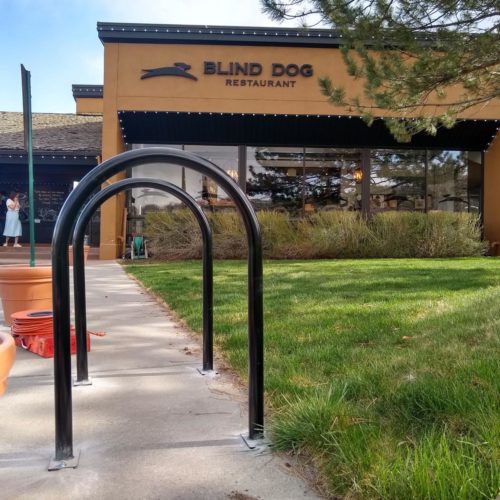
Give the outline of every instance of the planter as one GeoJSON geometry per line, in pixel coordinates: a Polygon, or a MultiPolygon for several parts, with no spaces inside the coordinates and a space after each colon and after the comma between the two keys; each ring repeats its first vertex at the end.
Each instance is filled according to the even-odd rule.
{"type": "Polygon", "coordinates": [[[41,310],[46,309],[52,310],[52,270],[51,266],[38,266],[32,267],[20,265],[2,265],[0,268],[0,295],[2,302],[5,323],[12,325],[11,314],[18,311],[33,309],[41,310]]]}
{"type": "Polygon", "coordinates": [[[15,360],[16,349],[15,345],[14,340],[10,334],[4,332],[0,332],[0,396],[4,394],[7,386],[6,380],[15,360]]]}
{"type": "MultiPolygon", "coordinates": [[[[69,246],[68,250],[69,264],[71,267],[73,264],[73,250],[72,246],[69,246]]],[[[88,245],[84,245],[84,264],[86,264],[90,248],[90,246],[88,245]]]]}

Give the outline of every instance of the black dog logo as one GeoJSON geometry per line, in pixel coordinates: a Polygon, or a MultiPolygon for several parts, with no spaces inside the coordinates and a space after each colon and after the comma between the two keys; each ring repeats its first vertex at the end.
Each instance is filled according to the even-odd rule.
{"type": "Polygon", "coordinates": [[[179,62],[173,64],[175,66],[168,67],[164,67],[149,69],[143,69],[142,71],[147,72],[140,77],[143,79],[160,76],[177,76],[186,78],[191,79],[197,81],[197,77],[187,72],[187,70],[191,69],[191,66],[185,63],[179,62]]]}

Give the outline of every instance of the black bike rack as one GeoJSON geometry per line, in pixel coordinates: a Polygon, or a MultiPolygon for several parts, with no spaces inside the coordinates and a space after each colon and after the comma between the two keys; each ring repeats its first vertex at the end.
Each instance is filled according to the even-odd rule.
{"type": "Polygon", "coordinates": [[[202,371],[213,371],[213,268],[212,245],[212,233],[209,222],[204,212],[192,197],[180,188],[167,181],[144,178],[129,178],[114,183],[100,191],[86,204],[79,216],[73,232],[73,270],[75,321],[77,355],[77,376],[74,385],[91,385],[88,373],[87,336],[87,323],[85,281],[84,250],[84,233],[87,225],[96,209],[109,198],[126,189],[137,187],[148,187],[164,191],[180,199],[192,212],[198,221],[202,233],[203,245],[203,351],[202,371]]]}
{"type": "Polygon", "coordinates": [[[70,344],[70,295],[68,250],[73,224],[80,210],[92,193],[113,176],[127,169],[141,165],[145,167],[149,165],[171,164],[191,169],[214,180],[231,197],[243,220],[247,234],[248,246],[248,327],[249,363],[249,439],[255,439],[263,435],[264,425],[263,364],[263,282],[261,237],[259,224],[254,210],[246,196],[230,176],[217,166],[207,160],[186,151],[168,148],[148,148],[126,152],[109,159],[96,167],[84,177],[65,201],[55,225],[52,244],[54,359],[55,420],[55,458],[48,468],[52,470],[76,466],[73,451],[72,398],[70,344]]]}

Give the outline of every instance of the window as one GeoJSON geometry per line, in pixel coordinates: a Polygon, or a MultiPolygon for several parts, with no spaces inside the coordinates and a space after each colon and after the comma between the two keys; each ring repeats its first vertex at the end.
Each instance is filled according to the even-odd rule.
{"type": "Polygon", "coordinates": [[[247,181],[246,192],[256,208],[266,208],[283,209],[293,213],[307,213],[324,209],[355,210],[360,209],[361,187],[355,180],[355,173],[360,170],[360,153],[354,150],[341,150],[330,148],[322,148],[248,147],[247,152],[247,181]]]}
{"type": "MultiPolygon", "coordinates": [[[[187,181],[185,189],[201,203],[199,204],[215,207],[229,207],[234,205],[222,188],[215,183],[212,179],[201,175],[189,169],[185,169],[185,173],[187,181]]],[[[224,170],[237,182],[238,180],[238,148],[235,146],[185,146],[185,150],[192,152],[206,159],[215,164],[224,170]]]]}
{"type": "Polygon", "coordinates": [[[429,210],[435,210],[457,212],[467,211],[472,212],[480,212],[480,197],[482,181],[481,153],[475,152],[441,151],[429,151],[427,180],[428,200],[429,210]]]}
{"type": "MultiPolygon", "coordinates": [[[[295,215],[301,215],[321,210],[361,210],[362,190],[361,151],[353,149],[290,147],[246,147],[246,171],[239,165],[238,146],[221,146],[180,145],[171,147],[188,150],[223,168],[237,183],[240,172],[244,184],[246,172],[246,193],[256,209],[274,209],[285,210],[295,215]]],[[[482,177],[482,155],[478,152],[419,150],[372,150],[370,154],[371,165],[370,170],[369,197],[363,198],[372,214],[390,210],[427,212],[431,210],[480,212],[482,177]]],[[[175,165],[144,165],[132,170],[133,177],[143,176],[164,179],[184,189],[202,205],[214,207],[229,207],[233,205],[225,192],[210,179],[192,170],[175,165]]],[[[156,190],[140,188],[133,191],[130,215],[142,217],[144,212],[182,205],[176,198],[156,190]]]]}
{"type": "Polygon", "coordinates": [[[396,150],[374,150],[371,157],[370,208],[372,213],[389,210],[430,211],[479,212],[482,181],[482,157],[480,152],[452,151],[440,150],[436,151],[396,150]]]}
{"type": "Polygon", "coordinates": [[[424,151],[373,150],[371,157],[370,196],[370,213],[376,213],[389,210],[410,211],[425,211],[425,189],[426,185],[425,170],[426,163],[424,151]]]}
{"type": "MultiPolygon", "coordinates": [[[[151,165],[145,164],[134,168],[131,173],[132,177],[150,177],[168,181],[184,190],[202,205],[231,205],[225,192],[210,179],[191,169],[182,167],[178,165],[151,165]]],[[[183,206],[177,198],[164,192],[148,188],[134,188],[132,192],[131,216],[142,216],[148,212],[183,206]]],[[[238,163],[238,148],[231,146],[204,146],[190,145],[186,146],[176,145],[168,145],[168,147],[182,149],[196,154],[214,163],[225,170],[237,181],[238,163]]],[[[139,149],[145,145],[134,145],[132,149],[139,149]]]]}

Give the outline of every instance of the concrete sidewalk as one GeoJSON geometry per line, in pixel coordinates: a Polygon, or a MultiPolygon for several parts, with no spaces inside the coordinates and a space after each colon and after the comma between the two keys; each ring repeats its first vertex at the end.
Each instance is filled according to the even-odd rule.
{"type": "MultiPolygon", "coordinates": [[[[74,446],[81,454],[78,468],[47,473],[47,465],[54,452],[53,361],[19,349],[5,396],[0,399],[0,499],[66,499],[70,498],[115,499],[307,499],[318,498],[311,488],[293,473],[289,465],[264,445],[249,451],[239,436],[247,432],[247,412],[246,393],[232,384],[228,376],[203,376],[196,370],[201,366],[200,343],[175,322],[167,311],[130,279],[117,263],[90,261],[86,269],[88,316],[88,329],[95,331],[106,331],[106,337],[91,337],[92,347],[89,356],[89,371],[94,385],[73,387],[74,446]]],[[[8,329],[1,318],[1,329],[8,329]]]]}

